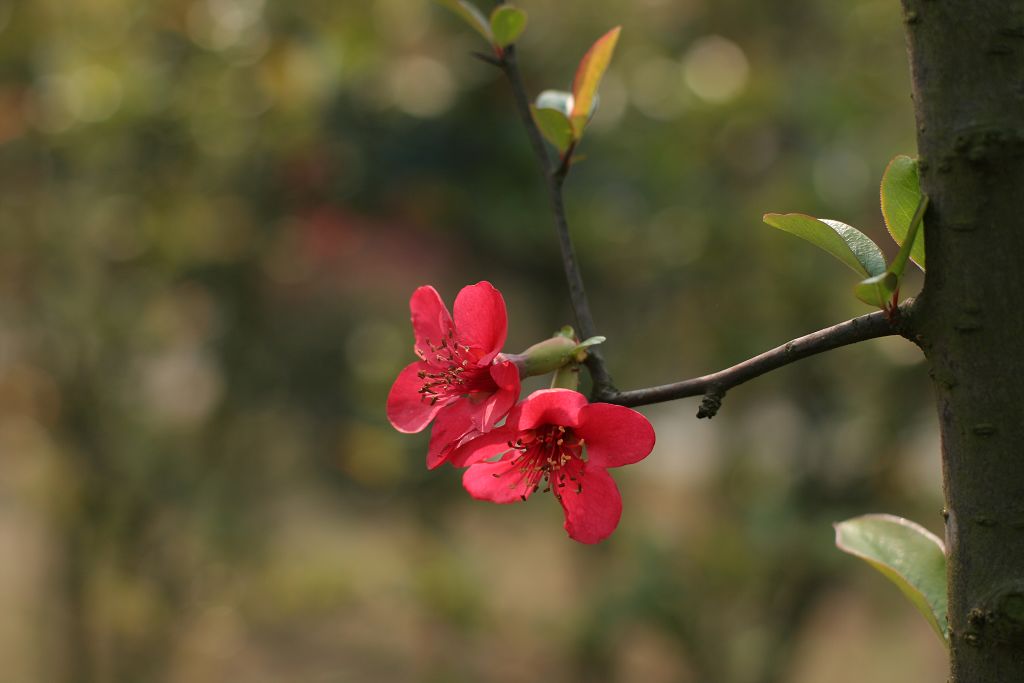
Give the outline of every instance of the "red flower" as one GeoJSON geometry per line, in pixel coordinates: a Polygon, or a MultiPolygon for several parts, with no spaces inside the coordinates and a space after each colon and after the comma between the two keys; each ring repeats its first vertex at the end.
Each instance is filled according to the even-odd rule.
{"type": "Polygon", "coordinates": [[[411,318],[415,336],[415,353],[421,359],[402,370],[391,389],[387,401],[387,415],[392,425],[401,432],[414,433],[422,430],[436,417],[428,449],[427,466],[432,469],[440,465],[453,449],[466,441],[489,431],[505,416],[518,399],[520,391],[519,371],[514,364],[498,356],[506,337],[507,323],[505,304],[500,292],[486,281],[462,288],[455,301],[453,318],[433,286],[418,287],[410,299],[411,318]]]}
{"type": "Polygon", "coordinates": [[[504,425],[457,448],[449,457],[456,466],[472,464],[463,476],[464,487],[474,498],[499,503],[524,501],[545,483],[562,505],[565,515],[565,528],[571,538],[584,543],[595,543],[609,536],[618,525],[622,509],[621,495],[606,469],[639,462],[651,452],[655,441],[654,429],[643,415],[626,407],[601,403],[590,404],[581,394],[565,388],[536,391],[512,409],[504,425]],[[502,456],[495,462],[480,462],[498,455],[502,456]]]}

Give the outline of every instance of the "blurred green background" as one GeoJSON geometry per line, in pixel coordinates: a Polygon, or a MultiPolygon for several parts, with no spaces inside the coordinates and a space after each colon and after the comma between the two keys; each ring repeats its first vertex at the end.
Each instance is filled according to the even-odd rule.
{"type": "MultiPolygon", "coordinates": [[[[7,0],[0,9],[0,679],[11,683],[290,681],[843,683],[944,680],[944,652],[923,621],[879,575],[834,549],[831,522],[872,510],[906,515],[941,533],[938,439],[925,369],[910,343],[880,339],[791,366],[732,391],[714,421],[695,421],[695,399],[644,408],[659,434],[653,456],[616,474],[626,500],[623,521],[611,541],[589,548],[566,539],[559,506],[546,495],[525,505],[497,506],[469,500],[454,469],[424,470],[426,435],[400,436],[383,416],[389,383],[412,356],[407,301],[415,286],[432,283],[450,303],[461,286],[487,278],[503,291],[510,311],[509,351],[518,351],[571,321],[555,240],[536,163],[497,70],[468,56],[484,44],[452,15],[424,0],[7,0]]],[[[568,208],[606,355],[620,388],[633,388],[717,370],[791,338],[868,310],[850,294],[857,277],[822,252],[759,222],[765,211],[800,211],[852,222],[891,250],[878,209],[877,180],[891,155],[914,152],[914,128],[899,8],[892,0],[560,0],[521,0],[531,19],[519,55],[530,89],[567,88],[584,49],[613,24],[624,29],[597,113],[567,185],[568,208]]]]}

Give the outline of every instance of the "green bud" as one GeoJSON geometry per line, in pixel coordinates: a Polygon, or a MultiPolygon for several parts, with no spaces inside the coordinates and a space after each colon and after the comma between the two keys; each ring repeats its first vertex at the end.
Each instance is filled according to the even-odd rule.
{"type": "Polygon", "coordinates": [[[533,345],[520,354],[508,354],[504,357],[516,364],[522,377],[544,375],[559,369],[568,363],[575,360],[578,346],[575,340],[560,334],[533,345]]]}
{"type": "Polygon", "coordinates": [[[554,336],[559,336],[569,338],[567,339],[575,340],[576,338],[575,332],[572,326],[566,325],[556,332],[554,336]]]}
{"type": "Polygon", "coordinates": [[[516,364],[522,377],[545,375],[558,370],[569,364],[577,364],[586,360],[588,347],[603,343],[606,338],[602,336],[594,336],[582,342],[577,342],[573,328],[566,325],[552,337],[533,345],[520,354],[504,354],[504,358],[516,364]]]}

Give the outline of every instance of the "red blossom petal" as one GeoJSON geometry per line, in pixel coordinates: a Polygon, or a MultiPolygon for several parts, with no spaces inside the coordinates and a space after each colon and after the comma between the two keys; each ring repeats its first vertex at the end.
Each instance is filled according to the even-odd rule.
{"type": "Polygon", "coordinates": [[[429,341],[436,346],[445,339],[452,326],[452,320],[447,308],[436,290],[431,286],[421,286],[415,290],[410,299],[410,307],[412,324],[414,331],[417,348],[424,353],[429,353],[429,341]]]}
{"type": "Polygon", "coordinates": [[[387,416],[393,427],[400,432],[411,433],[421,432],[445,405],[440,403],[432,405],[430,401],[424,401],[419,391],[423,384],[423,380],[417,374],[428,366],[421,362],[414,362],[402,370],[391,388],[387,399],[386,410],[387,416]]]}
{"type": "Polygon", "coordinates": [[[498,389],[480,405],[474,417],[474,423],[481,432],[486,432],[493,428],[496,423],[506,416],[518,400],[520,392],[520,379],[518,369],[510,360],[490,366],[489,372],[498,389]]]}
{"type": "Polygon", "coordinates": [[[463,485],[473,498],[498,503],[510,503],[522,501],[532,494],[534,487],[509,459],[494,463],[481,463],[470,466],[463,476],[463,485]]]}
{"type": "Polygon", "coordinates": [[[596,543],[608,537],[617,527],[622,511],[621,495],[612,477],[602,468],[588,467],[583,472],[579,480],[580,492],[571,485],[561,489],[560,501],[565,513],[565,528],[571,538],[580,542],[590,544],[596,543]]]}
{"type": "Polygon", "coordinates": [[[575,430],[578,436],[585,440],[588,462],[602,468],[623,466],[640,461],[650,453],[655,443],[655,433],[649,421],[641,414],[631,409],[621,406],[602,403],[588,404],[581,410],[579,425],[575,430]]]}
{"type": "Polygon", "coordinates": [[[507,336],[507,317],[504,299],[498,290],[488,282],[484,281],[465,287],[459,292],[453,308],[457,340],[460,344],[471,347],[481,353],[480,364],[488,363],[500,352],[507,336]]]}
{"type": "Polygon", "coordinates": [[[532,429],[547,424],[574,427],[578,424],[581,409],[587,405],[587,399],[580,393],[566,389],[547,389],[533,392],[522,404],[515,423],[508,422],[521,431],[532,429]]]}
{"type": "Polygon", "coordinates": [[[509,441],[516,439],[516,434],[510,430],[503,428],[498,428],[492,431],[468,440],[464,442],[451,452],[448,459],[455,467],[462,467],[478,463],[510,450],[509,441]]]}
{"type": "MultiPolygon", "coordinates": [[[[480,402],[464,398],[459,399],[437,415],[428,450],[428,468],[432,469],[448,458],[458,468],[481,459],[464,454],[457,457],[452,452],[466,442],[494,429],[495,424],[503,419],[519,398],[520,386],[518,370],[512,362],[504,362],[490,367],[490,376],[497,385],[497,390],[480,402]]],[[[503,442],[508,440],[511,434],[503,437],[503,442]]]]}
{"type": "Polygon", "coordinates": [[[450,454],[465,440],[481,433],[474,427],[472,417],[477,407],[464,400],[458,400],[448,406],[437,414],[431,433],[427,456],[427,469],[434,469],[450,458],[450,454]]]}

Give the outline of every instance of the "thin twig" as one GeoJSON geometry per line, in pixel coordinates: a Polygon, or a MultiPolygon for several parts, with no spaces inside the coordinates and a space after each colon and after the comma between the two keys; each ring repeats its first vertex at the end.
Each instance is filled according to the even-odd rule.
{"type": "MultiPolygon", "coordinates": [[[[554,217],[563,264],[578,332],[582,340],[597,335],[567,221],[562,190],[568,167],[567,159],[560,159],[554,164],[531,113],[529,102],[518,66],[515,45],[505,48],[501,66],[512,89],[517,109],[535,153],[541,165],[554,217]]],[[[586,363],[593,382],[593,395],[598,396],[616,392],[601,353],[593,347],[589,352],[586,363]]]]}
{"type": "Polygon", "coordinates": [[[499,58],[492,54],[476,51],[469,53],[475,58],[492,66],[500,68],[502,67],[502,63],[499,58]]]}
{"type": "MultiPolygon", "coordinates": [[[[815,354],[869,339],[898,334],[908,336],[912,300],[907,300],[894,315],[892,311],[880,311],[850,320],[796,339],[719,372],[670,384],[628,391],[619,391],[615,388],[599,350],[591,347],[586,362],[593,381],[592,400],[628,406],[638,406],[703,395],[698,417],[714,417],[725,394],[731,388],[778,368],[815,354]]],[[[581,339],[586,339],[597,334],[590,309],[566,217],[563,194],[563,185],[570,165],[568,157],[552,159],[532,115],[526,91],[517,63],[515,45],[505,49],[498,64],[509,81],[517,109],[542,170],[552,209],[572,305],[581,339]]]]}
{"type": "Polygon", "coordinates": [[[887,311],[879,311],[852,319],[798,338],[723,370],[703,376],[674,383],[641,389],[604,394],[599,397],[601,401],[627,406],[640,406],[694,396],[704,395],[698,417],[713,417],[725,394],[728,390],[768,372],[813,355],[858,342],[890,335],[911,336],[910,325],[913,300],[908,300],[900,306],[898,315],[891,319],[887,311]]]}
{"type": "MultiPolygon", "coordinates": [[[[552,162],[540,132],[535,123],[531,114],[529,101],[523,81],[518,67],[516,45],[511,45],[505,48],[501,66],[502,70],[510,84],[517,111],[523,123],[535,154],[542,165],[542,169],[545,178],[549,180],[552,169],[552,162]]],[[[549,190],[552,183],[547,182],[549,190]]]]}

